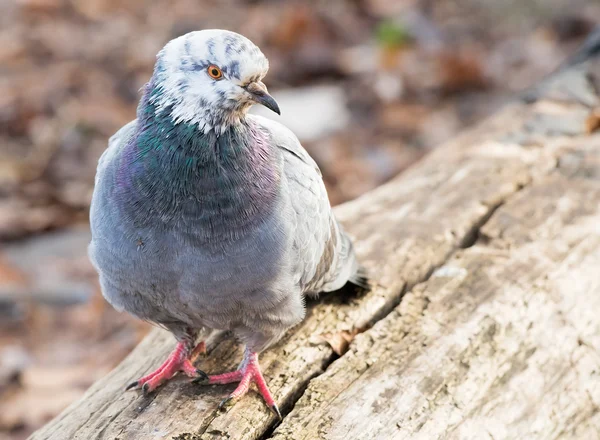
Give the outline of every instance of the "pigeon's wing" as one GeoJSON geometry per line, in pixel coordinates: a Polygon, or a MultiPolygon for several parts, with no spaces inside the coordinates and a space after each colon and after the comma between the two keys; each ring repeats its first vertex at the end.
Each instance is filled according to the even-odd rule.
{"type": "Polygon", "coordinates": [[[271,140],[283,157],[283,179],[290,194],[290,200],[292,207],[292,221],[295,227],[293,249],[295,265],[294,272],[295,280],[306,294],[311,294],[339,289],[348,281],[360,282],[359,268],[355,258],[351,242],[335,218],[330,205],[320,170],[315,162],[301,145],[296,137],[289,129],[274,121],[258,117],[253,117],[268,133],[271,140]]]}
{"type": "Polygon", "coordinates": [[[137,118],[122,127],[114,135],[109,138],[108,147],[99,158],[95,180],[95,184],[98,185],[98,182],[103,178],[107,168],[116,161],[114,160],[119,157],[121,151],[133,135],[135,131],[137,123],[137,118]]]}

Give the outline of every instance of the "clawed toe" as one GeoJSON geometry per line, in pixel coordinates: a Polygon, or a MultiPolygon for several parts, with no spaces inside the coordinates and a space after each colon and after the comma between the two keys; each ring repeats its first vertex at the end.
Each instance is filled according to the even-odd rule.
{"type": "Polygon", "coordinates": [[[209,378],[208,374],[203,371],[199,369],[196,369],[197,378],[193,380],[196,381],[208,381],[209,379],[209,378]]]}
{"type": "Polygon", "coordinates": [[[281,413],[277,405],[277,404],[274,403],[274,404],[270,406],[271,411],[277,416],[279,420],[283,420],[282,414],[281,413]]]}
{"type": "Polygon", "coordinates": [[[195,384],[204,385],[206,385],[210,384],[210,379],[208,375],[203,371],[198,369],[196,372],[197,372],[197,377],[192,380],[191,382],[195,384]]]}
{"type": "Polygon", "coordinates": [[[152,389],[151,389],[150,385],[147,381],[147,383],[144,383],[141,388],[142,390],[143,395],[146,396],[154,390],[152,389]]]}
{"type": "Polygon", "coordinates": [[[127,391],[134,388],[138,387],[139,383],[139,381],[135,381],[133,382],[132,382],[126,386],[125,391],[127,391]]]}
{"type": "Polygon", "coordinates": [[[126,386],[125,391],[127,391],[140,387],[144,395],[147,395],[153,391],[155,391],[153,390],[159,386],[157,385],[153,387],[152,388],[151,381],[143,382],[140,380],[131,383],[126,386]]]}
{"type": "MultiPolygon", "coordinates": [[[[178,343],[175,349],[158,369],[151,373],[127,385],[126,391],[135,388],[140,387],[145,396],[155,390],[179,372],[182,372],[190,377],[198,378],[200,380],[208,380],[208,375],[201,370],[195,367],[189,357],[191,349],[189,341],[183,341],[178,343]]],[[[205,346],[202,343],[198,345],[201,348],[205,346]]]]}
{"type": "Polygon", "coordinates": [[[229,396],[220,403],[218,409],[224,412],[225,412],[230,408],[235,405],[238,399],[232,396],[229,396]]]}
{"type": "MultiPolygon", "coordinates": [[[[235,405],[240,398],[233,395],[230,395],[225,399],[221,401],[218,407],[219,411],[225,412],[235,405]]],[[[279,420],[283,420],[282,415],[276,403],[273,403],[269,408],[279,420]]]]}
{"type": "Polygon", "coordinates": [[[207,384],[226,384],[238,381],[238,385],[231,395],[220,403],[219,410],[226,410],[232,406],[248,392],[251,382],[256,385],[259,393],[263,398],[265,402],[272,412],[280,419],[282,418],[281,413],[272,396],[268,388],[260,369],[257,353],[247,349],[244,356],[244,359],[239,369],[231,372],[212,376],[197,378],[192,382],[204,385],[207,384]]]}

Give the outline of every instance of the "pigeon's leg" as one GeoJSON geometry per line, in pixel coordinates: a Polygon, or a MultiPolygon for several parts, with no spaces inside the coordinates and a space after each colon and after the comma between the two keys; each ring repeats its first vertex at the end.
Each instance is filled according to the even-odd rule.
{"type": "Polygon", "coordinates": [[[153,391],[169,379],[173,377],[179,370],[190,377],[199,378],[208,377],[204,372],[194,367],[190,358],[200,346],[204,346],[204,342],[202,342],[192,350],[193,344],[192,339],[187,339],[179,342],[174,350],[160,367],[153,372],[128,385],[126,390],[140,386],[142,387],[142,391],[146,394],[153,391]]]}
{"type": "Polygon", "coordinates": [[[206,345],[205,341],[200,341],[193,350],[189,357],[189,358],[192,362],[201,354],[205,355],[206,353],[206,345]]]}
{"type": "Polygon", "coordinates": [[[206,384],[225,384],[235,382],[239,382],[238,386],[230,395],[230,396],[221,402],[220,407],[224,409],[233,405],[247,393],[252,382],[256,384],[259,392],[271,410],[281,419],[281,414],[268,388],[260,369],[257,353],[246,348],[243,361],[238,369],[235,371],[218,375],[209,376],[208,378],[196,378],[195,382],[206,384]]]}

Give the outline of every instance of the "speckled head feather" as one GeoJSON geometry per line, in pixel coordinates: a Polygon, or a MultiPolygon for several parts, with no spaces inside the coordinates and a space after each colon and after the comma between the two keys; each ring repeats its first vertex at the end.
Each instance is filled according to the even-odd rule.
{"type": "Polygon", "coordinates": [[[234,32],[223,30],[204,30],[188,33],[171,41],[158,53],[152,82],[155,86],[151,93],[151,101],[154,105],[157,113],[169,112],[175,124],[183,122],[197,125],[202,132],[213,130],[219,134],[241,119],[256,100],[246,87],[252,83],[259,83],[268,71],[269,63],[258,47],[245,37],[234,32]],[[216,65],[222,72],[221,79],[213,79],[207,71],[210,65],[216,65]]]}

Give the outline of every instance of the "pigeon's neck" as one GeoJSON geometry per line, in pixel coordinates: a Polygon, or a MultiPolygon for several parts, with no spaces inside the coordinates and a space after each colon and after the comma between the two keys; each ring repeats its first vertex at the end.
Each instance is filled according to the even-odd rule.
{"type": "Polygon", "coordinates": [[[145,97],[138,108],[138,129],[125,149],[119,169],[118,184],[124,198],[130,206],[135,206],[135,212],[130,212],[137,224],[143,224],[161,219],[166,223],[190,224],[202,234],[209,228],[211,237],[219,239],[219,234],[238,234],[236,228],[243,228],[259,220],[260,214],[273,206],[278,194],[280,171],[274,150],[269,146],[266,133],[249,121],[242,120],[218,136],[213,131],[201,132],[196,125],[173,122],[166,112],[156,113],[151,102],[145,97]]]}

